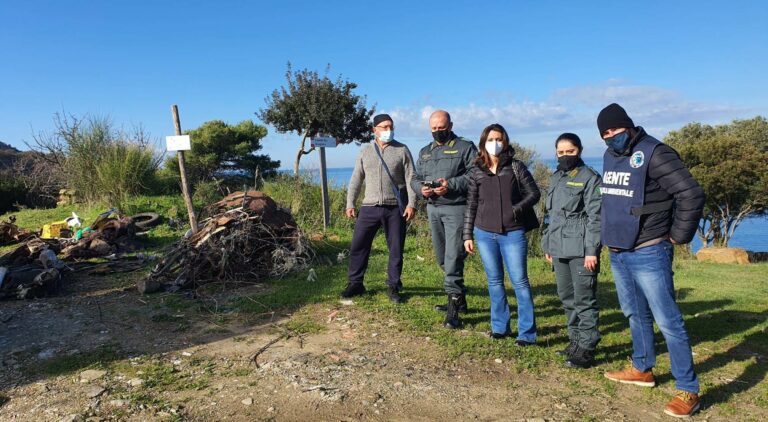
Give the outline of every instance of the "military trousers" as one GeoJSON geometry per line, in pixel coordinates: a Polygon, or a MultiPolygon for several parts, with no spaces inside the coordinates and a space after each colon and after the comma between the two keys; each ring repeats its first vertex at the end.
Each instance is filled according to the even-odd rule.
{"type": "Polygon", "coordinates": [[[466,289],[464,283],[464,261],[466,257],[462,239],[463,219],[466,205],[436,205],[428,204],[427,209],[433,247],[438,263],[444,273],[444,289],[447,294],[466,294],[466,289]]]}
{"type": "Polygon", "coordinates": [[[568,333],[570,341],[575,342],[581,347],[588,350],[594,350],[600,340],[598,328],[599,318],[599,310],[597,302],[597,271],[588,271],[584,266],[584,258],[561,258],[553,257],[553,264],[556,280],[558,294],[562,302],[565,313],[568,333]]]}

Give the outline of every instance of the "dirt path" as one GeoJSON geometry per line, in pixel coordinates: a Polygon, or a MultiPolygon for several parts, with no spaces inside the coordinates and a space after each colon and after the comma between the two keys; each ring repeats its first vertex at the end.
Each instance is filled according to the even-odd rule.
{"type": "MultiPolygon", "coordinates": [[[[602,367],[586,371],[563,370],[516,373],[511,362],[487,359],[450,358],[429,338],[412,336],[398,321],[375,318],[352,305],[309,305],[290,315],[264,315],[257,322],[198,311],[191,301],[172,296],[143,298],[133,291],[117,288],[93,291],[87,285],[65,297],[32,302],[0,302],[0,348],[3,357],[0,372],[0,420],[70,421],[81,420],[191,420],[195,421],[312,420],[655,420],[666,418],[661,413],[662,402],[637,389],[618,385],[612,395],[595,386],[601,382],[602,367]],[[251,356],[274,340],[258,357],[255,365],[251,356]],[[89,366],[106,372],[85,371],[89,366]]],[[[254,294],[256,286],[237,293],[254,294]]],[[[713,418],[704,411],[697,419],[713,418]]],[[[455,335],[479,335],[471,332],[459,332],[455,335]]]]}

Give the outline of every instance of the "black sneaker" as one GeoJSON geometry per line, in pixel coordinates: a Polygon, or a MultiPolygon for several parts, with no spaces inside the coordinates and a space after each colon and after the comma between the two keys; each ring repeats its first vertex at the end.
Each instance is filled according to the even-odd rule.
{"type": "Polygon", "coordinates": [[[518,347],[523,347],[534,346],[535,344],[536,343],[523,340],[522,340],[519,339],[515,341],[515,346],[518,347]]]}
{"type": "Polygon", "coordinates": [[[459,317],[459,295],[455,294],[450,294],[452,295],[448,295],[448,306],[443,324],[445,328],[452,329],[458,329],[461,324],[459,317]]]}
{"type": "MultiPolygon", "coordinates": [[[[458,309],[461,313],[462,312],[466,313],[468,309],[465,294],[458,294],[459,298],[458,309]]],[[[448,306],[447,304],[442,304],[438,305],[435,305],[434,309],[437,311],[442,312],[447,312],[448,306]]]]}
{"type": "Polygon", "coordinates": [[[491,331],[490,336],[492,339],[499,340],[504,339],[510,336],[510,334],[508,333],[498,333],[492,332],[491,331]]]}
{"type": "Polygon", "coordinates": [[[573,341],[572,341],[563,349],[559,350],[555,352],[556,355],[565,357],[566,358],[570,358],[573,354],[577,347],[577,342],[573,341]]]}
{"type": "Polygon", "coordinates": [[[594,356],[594,351],[588,350],[577,346],[576,350],[573,353],[565,363],[567,367],[575,368],[586,369],[594,365],[595,361],[594,356]]]}
{"type": "Polygon", "coordinates": [[[398,286],[388,286],[387,295],[390,300],[392,303],[399,304],[403,303],[403,299],[400,295],[398,286]]]}
{"type": "Polygon", "coordinates": [[[364,287],[363,283],[349,283],[345,289],[341,294],[341,298],[350,298],[356,296],[362,295],[366,292],[366,288],[364,287]]]}

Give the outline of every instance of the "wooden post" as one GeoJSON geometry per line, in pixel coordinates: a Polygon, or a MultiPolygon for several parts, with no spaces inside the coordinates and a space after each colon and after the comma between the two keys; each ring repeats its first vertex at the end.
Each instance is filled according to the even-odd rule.
{"type": "MultiPolygon", "coordinates": [[[[196,234],[198,230],[197,220],[189,191],[188,181],[186,175],[184,151],[179,150],[177,154],[182,185],[182,191],[188,214],[191,227],[192,233],[196,234]]],[[[176,135],[182,135],[177,104],[172,106],[172,113],[174,121],[176,135]]]]}
{"type": "Polygon", "coordinates": [[[323,219],[324,229],[328,229],[330,225],[330,213],[329,204],[328,185],[326,165],[325,152],[326,147],[320,147],[319,150],[320,163],[321,177],[321,188],[323,207],[323,219]]]}

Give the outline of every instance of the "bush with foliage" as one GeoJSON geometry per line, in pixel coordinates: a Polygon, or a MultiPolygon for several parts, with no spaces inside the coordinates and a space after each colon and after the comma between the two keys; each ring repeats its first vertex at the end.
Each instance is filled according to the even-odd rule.
{"type": "Polygon", "coordinates": [[[689,124],[677,131],[670,132],[665,138],[665,142],[677,150],[683,160],[706,193],[704,215],[698,229],[698,235],[704,245],[711,244],[726,247],[740,223],[746,218],[768,215],[768,121],[763,116],[747,120],[734,120],[731,124],[713,126],[696,123],[689,124]]]}
{"type": "MultiPolygon", "coordinates": [[[[267,134],[267,129],[249,120],[242,121],[236,125],[230,125],[220,120],[213,120],[204,123],[198,128],[185,132],[190,136],[192,149],[185,154],[186,168],[190,183],[194,188],[198,183],[211,181],[215,177],[220,179],[232,176],[240,176],[249,180],[251,185],[258,171],[262,177],[274,175],[280,165],[280,161],[272,161],[268,155],[255,155],[262,148],[261,141],[267,134]]],[[[175,174],[178,181],[178,158],[174,155],[166,160],[165,169],[169,172],[175,174]]]]}
{"type": "Polygon", "coordinates": [[[26,191],[23,185],[17,180],[4,177],[0,179],[0,213],[3,213],[15,210],[17,204],[23,204],[26,198],[26,191]]]}
{"type": "MultiPolygon", "coordinates": [[[[261,190],[271,197],[280,205],[290,210],[294,218],[302,229],[313,231],[323,231],[323,217],[321,188],[308,177],[296,177],[284,174],[280,174],[268,180],[264,185],[261,190]]],[[[332,227],[350,230],[353,226],[352,220],[345,219],[346,197],[347,191],[344,187],[340,189],[329,189],[329,204],[332,227]]]]}
{"type": "Polygon", "coordinates": [[[146,132],[140,127],[127,132],[117,128],[108,117],[88,117],[81,119],[73,116],[57,114],[54,119],[55,129],[52,134],[42,133],[35,136],[32,148],[43,155],[53,171],[60,172],[68,188],[75,189],[80,197],[90,202],[104,200],[118,206],[130,196],[148,192],[160,163],[160,157],[155,151],[151,140],[146,132]]]}

